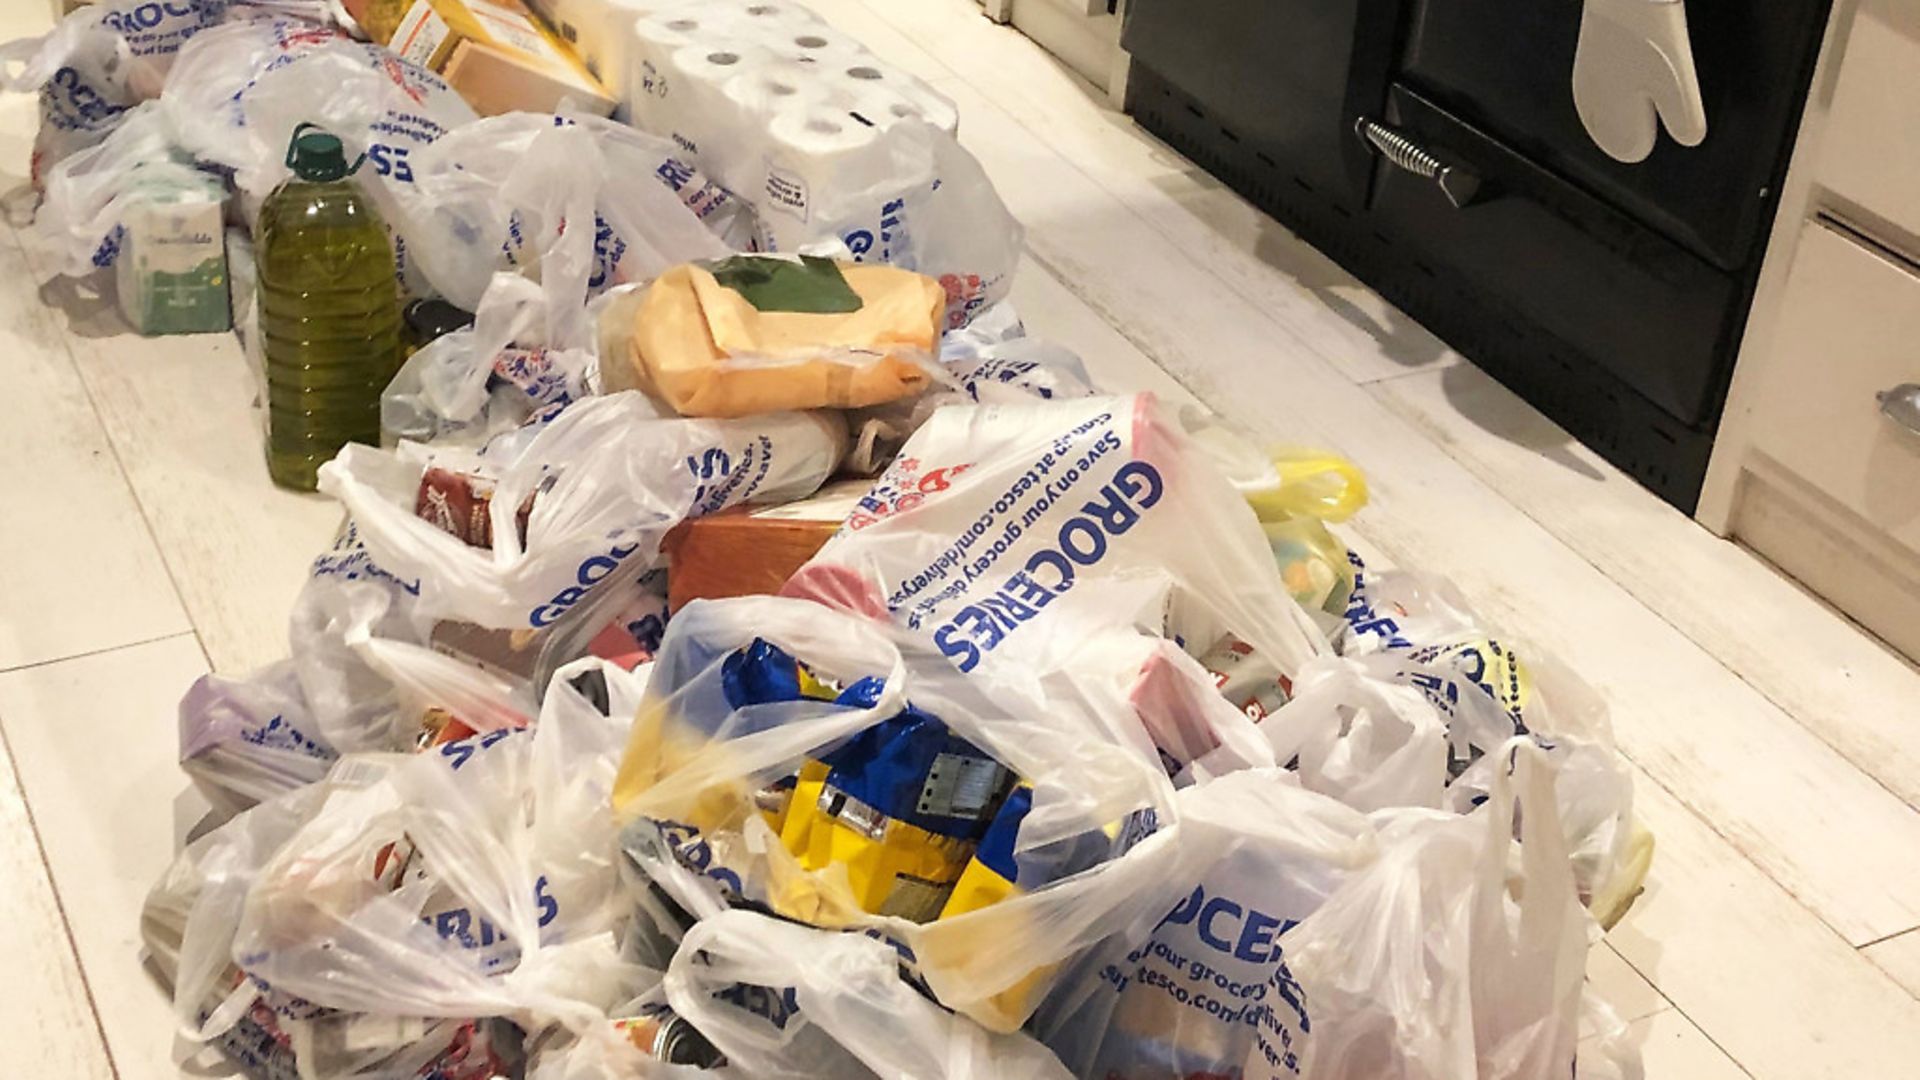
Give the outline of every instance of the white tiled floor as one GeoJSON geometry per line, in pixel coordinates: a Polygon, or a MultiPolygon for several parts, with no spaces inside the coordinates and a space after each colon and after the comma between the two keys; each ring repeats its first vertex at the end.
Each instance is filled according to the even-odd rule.
{"type": "MultiPolygon", "coordinates": [[[[1452,576],[1495,624],[1553,649],[1605,694],[1640,786],[1639,811],[1661,844],[1647,894],[1590,962],[1590,978],[1634,1026],[1653,1080],[1920,1078],[1920,673],[1766,568],[1659,503],[1317,254],[1130,123],[1015,32],[986,23],[970,0],[809,0],[821,13],[959,102],[964,136],[1029,232],[1016,298],[1032,329],[1077,349],[1107,383],[1199,399],[1266,439],[1337,447],[1369,470],[1376,501],[1350,529],[1357,548],[1452,576]]],[[[175,700],[203,670],[243,671],[284,653],[286,615],[305,568],[339,520],[331,503],[272,490],[260,461],[252,379],[230,337],[142,339],[121,332],[111,307],[69,288],[35,290],[15,234],[0,235],[0,332],[15,372],[0,435],[0,467],[10,511],[0,522],[0,942],[12,970],[0,990],[0,1054],[20,1077],[172,1076],[169,1014],[137,956],[138,903],[200,809],[173,766],[175,700]]],[[[18,186],[34,121],[30,98],[0,100],[0,190],[18,186]]],[[[45,25],[38,0],[14,0],[0,16],[4,37],[45,25]]]]}

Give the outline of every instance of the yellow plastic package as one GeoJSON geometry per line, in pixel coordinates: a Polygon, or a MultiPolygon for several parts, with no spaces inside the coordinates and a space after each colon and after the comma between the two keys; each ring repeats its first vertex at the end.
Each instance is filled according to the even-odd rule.
{"type": "Polygon", "coordinates": [[[602,371],[608,391],[640,389],[660,399],[682,415],[730,418],[784,410],[866,407],[915,395],[927,388],[938,343],[946,294],[935,280],[909,271],[808,257],[737,256],[711,263],[682,265],[669,270],[647,288],[636,311],[624,356],[610,356],[602,371]]]}
{"type": "Polygon", "coordinates": [[[1363,473],[1347,459],[1323,452],[1278,452],[1271,460],[1280,482],[1272,489],[1249,493],[1246,498],[1260,520],[1290,595],[1309,611],[1337,617],[1342,614],[1353,589],[1354,576],[1345,545],[1328,530],[1325,524],[1344,522],[1368,502],[1368,490],[1363,473]]]}

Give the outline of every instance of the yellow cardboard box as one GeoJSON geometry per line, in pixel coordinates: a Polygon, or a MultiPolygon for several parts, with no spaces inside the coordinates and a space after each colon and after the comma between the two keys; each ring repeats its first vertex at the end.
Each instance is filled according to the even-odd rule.
{"type": "Polygon", "coordinates": [[[511,0],[416,0],[393,34],[388,47],[405,59],[439,73],[483,115],[518,110],[552,112],[565,97],[599,116],[611,113],[615,102],[564,44],[522,6],[511,0]]]}

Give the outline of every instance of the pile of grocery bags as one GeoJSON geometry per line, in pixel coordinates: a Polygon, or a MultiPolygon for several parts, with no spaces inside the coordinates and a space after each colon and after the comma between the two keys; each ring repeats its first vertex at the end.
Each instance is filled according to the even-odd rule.
{"type": "Polygon", "coordinates": [[[569,0],[561,16],[515,9],[557,50],[562,26],[598,27],[540,87],[595,87],[530,111],[475,74],[513,51],[437,0],[400,12],[292,0],[83,6],[44,40],[5,47],[9,86],[41,94],[32,254],[42,275],[98,276],[159,231],[142,214],[159,187],[189,188],[222,219],[235,328],[259,348],[242,252],[302,124],[339,137],[390,234],[400,294],[462,315],[416,343],[378,401],[384,447],[349,442],[317,474],[346,517],[291,612],[287,659],[247,676],[207,675],[180,701],[180,762],[214,812],[147,898],[141,934],[171,984],[182,1049],[272,1080],[658,1077],[1549,1080],[1639,1076],[1624,1028],[1585,983],[1586,953],[1636,896],[1652,855],[1598,696],[1552,658],[1498,635],[1440,578],[1363,563],[1333,531],[1367,502],[1365,478],[1332,454],[1258,448],[1202,411],[1099,383],[1069,351],[1028,336],[1007,297],[1021,232],[955,136],[952,105],[785,0],[569,0]],[[435,17],[464,37],[415,57],[410,32],[435,17]],[[459,54],[463,82],[432,66],[459,54]]]}

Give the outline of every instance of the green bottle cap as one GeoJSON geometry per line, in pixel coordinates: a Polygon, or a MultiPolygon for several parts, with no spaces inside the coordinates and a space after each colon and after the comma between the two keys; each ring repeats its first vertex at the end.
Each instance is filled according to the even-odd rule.
{"type": "Polygon", "coordinates": [[[302,125],[296,132],[289,149],[287,163],[299,179],[312,182],[327,182],[341,179],[350,173],[341,141],[334,135],[302,125]]]}

